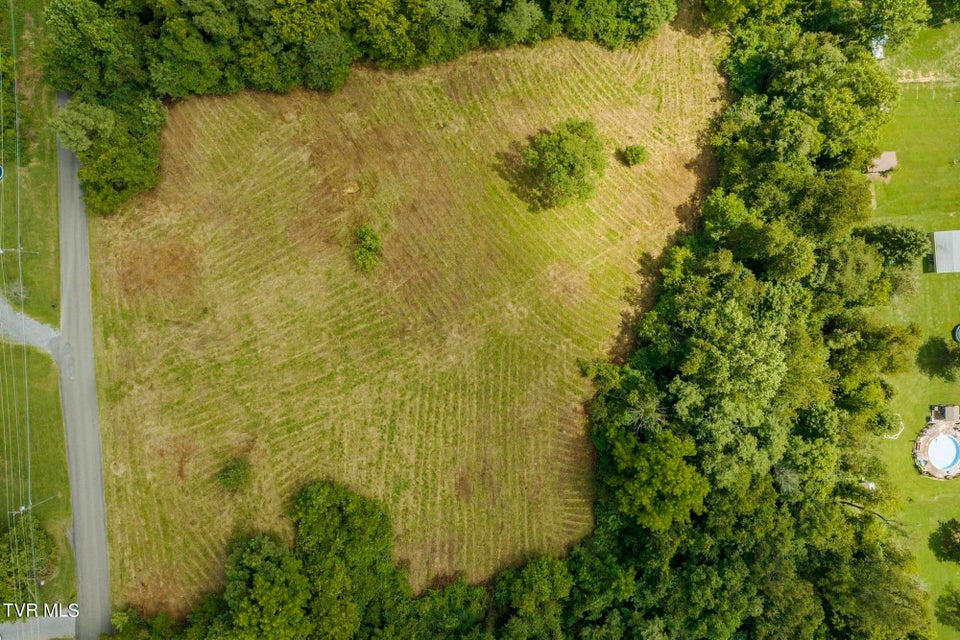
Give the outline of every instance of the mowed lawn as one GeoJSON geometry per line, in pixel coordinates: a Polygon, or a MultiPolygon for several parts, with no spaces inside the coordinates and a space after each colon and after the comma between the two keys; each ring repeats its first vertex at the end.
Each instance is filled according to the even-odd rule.
{"type": "Polygon", "coordinates": [[[117,601],[181,614],[202,594],[221,586],[226,543],[233,532],[255,529],[290,533],[283,517],[286,500],[306,481],[328,477],[384,502],[396,532],[396,559],[409,567],[411,586],[419,591],[459,573],[476,582],[537,554],[560,553],[592,529],[593,449],[585,432],[582,402],[591,395],[577,360],[604,357],[615,348],[626,303],[648,285],[637,273],[643,253],[658,255],[684,218],[702,167],[697,140],[721,104],[722,84],[714,64],[722,42],[667,29],[639,48],[618,52],[560,39],[530,48],[470,54],[455,62],[415,72],[393,73],[357,68],[347,86],[335,95],[301,92],[280,96],[252,93],[192,100],[172,107],[163,138],[163,184],[113,215],[92,222],[96,331],[113,589],[117,601]],[[612,160],[592,202],[531,213],[507,180],[514,144],[568,117],[595,118],[612,160]],[[372,274],[359,274],[352,259],[354,229],[366,222],[383,235],[383,260],[372,274]],[[246,456],[253,464],[252,488],[237,498],[220,490],[214,475],[231,456],[246,456]],[[616,146],[646,144],[652,157],[645,165],[629,170],[613,161],[616,146]]]}
{"type": "MultiPolygon", "coordinates": [[[[53,90],[42,84],[35,51],[41,28],[42,0],[18,0],[13,5],[18,44],[17,77],[20,94],[22,166],[18,168],[16,145],[2,145],[0,159],[6,173],[0,185],[0,281],[0,292],[15,308],[53,326],[59,326],[59,278],[56,137],[48,122],[57,109],[53,90]],[[19,255],[14,250],[20,247],[25,251],[19,255]]],[[[0,341],[0,468],[0,508],[8,515],[0,530],[6,531],[14,520],[10,513],[30,504],[31,495],[39,523],[54,539],[59,553],[55,576],[39,589],[38,601],[68,604],[76,601],[75,565],[68,535],[71,527],[70,492],[64,432],[60,406],[57,368],[47,355],[0,341]]],[[[0,4],[0,37],[5,55],[11,55],[8,4],[0,4]]],[[[16,107],[6,100],[2,108],[8,113],[16,107]]],[[[24,591],[22,601],[34,601],[35,597],[24,591]]]]}
{"type": "Polygon", "coordinates": [[[949,23],[935,29],[927,29],[921,32],[909,46],[891,54],[888,63],[896,72],[898,77],[904,80],[918,80],[922,82],[938,81],[945,82],[960,82],[960,23],[949,23]]]}
{"type": "MultiPolygon", "coordinates": [[[[30,316],[55,327],[59,325],[59,258],[56,135],[49,122],[56,112],[56,102],[54,90],[43,84],[35,51],[41,34],[42,0],[23,0],[14,3],[18,41],[18,84],[21,95],[21,148],[4,146],[0,154],[6,175],[0,184],[3,206],[0,218],[0,248],[7,250],[0,257],[3,281],[3,293],[18,309],[21,296],[25,310],[30,316]],[[17,248],[21,242],[24,253],[19,257],[8,250],[17,248]],[[19,291],[16,286],[22,269],[23,288],[19,291]],[[17,170],[18,150],[24,166],[17,170]]],[[[4,47],[9,47],[8,8],[3,4],[3,31],[0,35],[4,47]]],[[[16,105],[4,103],[3,110],[13,110],[16,105]]]]}
{"type": "Polygon", "coordinates": [[[39,589],[39,601],[31,596],[32,584],[21,584],[22,602],[76,603],[75,565],[69,538],[71,523],[69,480],[64,434],[58,390],[58,372],[51,359],[45,354],[0,342],[0,463],[2,470],[0,477],[0,508],[5,513],[4,531],[13,524],[17,516],[12,514],[32,502],[36,506],[33,511],[40,524],[53,537],[57,550],[57,562],[54,576],[39,589]]]}
{"type": "MultiPolygon", "coordinates": [[[[902,99],[893,123],[887,126],[882,137],[882,149],[897,151],[899,164],[889,183],[877,183],[877,202],[876,221],[910,225],[928,231],[960,229],[960,87],[932,83],[904,85],[902,99]]],[[[929,547],[929,537],[940,521],[960,516],[960,481],[937,481],[920,475],[914,466],[912,451],[915,437],[923,427],[931,404],[960,404],[960,380],[948,380],[937,374],[935,368],[917,366],[913,371],[895,377],[894,410],[901,414],[906,428],[898,440],[882,440],[879,446],[896,490],[902,496],[904,508],[898,519],[904,524],[917,557],[921,577],[935,599],[950,582],[960,587],[960,565],[938,561],[929,547]]],[[[951,328],[960,323],[960,274],[925,273],[921,275],[920,295],[915,298],[895,301],[884,313],[888,320],[917,323],[922,327],[924,343],[931,338],[951,341],[951,328]]],[[[960,639],[958,632],[939,625],[940,638],[960,639]]]]}

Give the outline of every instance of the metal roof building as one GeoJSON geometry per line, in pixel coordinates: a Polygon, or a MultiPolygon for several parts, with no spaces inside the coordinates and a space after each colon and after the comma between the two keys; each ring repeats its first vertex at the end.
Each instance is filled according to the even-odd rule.
{"type": "Polygon", "coordinates": [[[955,230],[953,231],[943,231],[933,233],[934,256],[935,272],[939,273],[956,272],[960,272],[960,231],[955,230]]]}

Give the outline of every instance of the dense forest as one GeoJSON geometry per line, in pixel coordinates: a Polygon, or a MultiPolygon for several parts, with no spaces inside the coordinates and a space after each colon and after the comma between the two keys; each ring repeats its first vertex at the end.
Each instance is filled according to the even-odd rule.
{"type": "MultiPolygon", "coordinates": [[[[243,535],[230,545],[225,592],[209,596],[181,626],[162,616],[144,622],[133,610],[115,614],[116,633],[123,638],[358,638],[807,639],[838,638],[883,640],[931,638],[929,605],[899,531],[883,516],[894,508],[886,491],[864,489],[864,480],[883,479],[884,469],[863,444],[890,426],[888,374],[903,370],[918,345],[917,328],[877,324],[867,310],[911,289],[910,265],[926,250],[915,231],[888,226],[867,228],[870,196],[862,174],[874,152],[877,132],[898,100],[896,86],[869,53],[879,39],[893,48],[909,40],[931,14],[923,0],[705,0],[705,20],[730,34],[722,68],[730,83],[730,102],[714,126],[710,143],[718,162],[718,185],[703,200],[699,225],[663,256],[656,302],[638,324],[635,350],[622,363],[583,363],[597,390],[587,409],[598,454],[596,529],[563,559],[539,558],[499,575],[489,588],[456,582],[413,599],[403,571],[391,563],[393,533],[379,505],[328,483],[311,485],[294,498],[288,512],[297,530],[292,549],[269,535],[243,535]]],[[[526,44],[561,34],[615,48],[647,36],[677,13],[671,0],[54,0],[47,10],[44,57],[48,81],[75,94],[58,124],[64,139],[84,160],[82,179],[91,211],[106,212],[155,183],[164,100],[251,88],[281,92],[297,86],[334,90],[346,81],[353,60],[404,68],[452,58],[471,48],[526,44]]]]}

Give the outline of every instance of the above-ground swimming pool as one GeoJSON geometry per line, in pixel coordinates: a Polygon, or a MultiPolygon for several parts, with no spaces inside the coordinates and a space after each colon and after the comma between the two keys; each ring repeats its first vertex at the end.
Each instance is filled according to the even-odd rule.
{"type": "Polygon", "coordinates": [[[960,443],[953,437],[949,435],[939,435],[930,442],[928,450],[928,459],[931,464],[941,470],[949,470],[956,466],[960,463],[960,443]]]}

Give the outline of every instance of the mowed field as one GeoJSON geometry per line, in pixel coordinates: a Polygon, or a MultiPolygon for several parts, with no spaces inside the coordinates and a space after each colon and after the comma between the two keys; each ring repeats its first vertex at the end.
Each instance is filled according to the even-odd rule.
{"type": "MultiPolygon", "coordinates": [[[[18,42],[17,79],[21,98],[19,106],[21,117],[21,147],[2,145],[0,160],[6,174],[0,185],[3,205],[0,217],[0,249],[15,249],[21,241],[24,251],[20,259],[10,250],[0,255],[0,269],[4,282],[2,292],[19,311],[21,293],[26,314],[55,327],[59,325],[59,256],[56,139],[55,131],[49,124],[56,111],[55,92],[43,83],[35,51],[41,35],[42,0],[23,0],[14,3],[18,42]],[[16,286],[22,270],[23,290],[16,286]],[[17,171],[18,152],[24,165],[17,171]]],[[[8,7],[3,6],[1,23],[4,31],[0,35],[6,53],[9,47],[8,7]]],[[[17,105],[4,103],[3,109],[13,111],[17,105]]]]}
{"type": "Polygon", "coordinates": [[[891,54],[888,63],[895,71],[898,78],[905,81],[928,82],[942,82],[953,83],[960,82],[960,23],[949,23],[935,29],[927,29],[921,32],[909,46],[891,54]]]}
{"type": "MultiPolygon", "coordinates": [[[[14,308],[55,327],[59,325],[59,261],[56,144],[56,133],[47,124],[57,109],[54,92],[43,84],[35,52],[41,32],[43,0],[19,0],[11,5],[0,3],[0,43],[5,57],[12,54],[10,6],[17,38],[17,80],[20,98],[22,166],[18,167],[17,144],[0,143],[0,163],[4,168],[4,177],[0,185],[0,274],[0,292],[14,308]],[[11,250],[20,246],[25,250],[22,256],[11,250]]],[[[71,603],[76,601],[75,567],[70,540],[72,522],[65,438],[60,404],[57,368],[47,355],[0,340],[0,508],[7,515],[0,529],[5,532],[17,521],[11,513],[34,502],[33,512],[41,526],[53,538],[58,554],[54,575],[33,595],[25,579],[16,586],[24,601],[71,603]]],[[[0,107],[8,116],[17,106],[4,98],[0,107]]]]}
{"type": "Polygon", "coordinates": [[[409,567],[411,585],[417,592],[459,573],[476,582],[539,553],[560,553],[592,529],[593,455],[581,408],[591,389],[579,372],[578,359],[603,358],[615,347],[627,301],[649,285],[637,273],[643,254],[658,255],[697,192],[701,163],[698,138],[721,105],[723,88],[714,64],[722,42],[666,29],[655,40],[621,53],[559,39],[531,48],[469,54],[456,62],[406,74],[357,68],[347,86],[335,95],[301,92],[280,96],[253,93],[191,100],[172,107],[163,139],[163,183],[113,216],[92,221],[95,309],[112,580],[117,601],[182,614],[200,595],[221,586],[226,543],[233,532],[254,529],[291,533],[283,517],[285,503],[301,484],[312,479],[331,478],[384,502],[396,532],[396,559],[409,567]],[[568,117],[595,118],[612,161],[595,199],[585,204],[534,213],[515,195],[508,177],[513,145],[568,117]],[[383,236],[383,261],[370,275],[359,274],[353,263],[353,231],[366,222],[383,236]],[[251,459],[254,474],[250,490],[235,498],[219,488],[214,476],[228,458],[240,455],[251,459]],[[629,170],[612,159],[618,145],[648,145],[651,160],[629,170]]]}
{"type": "MultiPolygon", "coordinates": [[[[960,86],[930,83],[903,85],[902,98],[893,122],[885,128],[881,143],[883,150],[897,150],[899,165],[888,183],[876,183],[877,201],[876,221],[912,226],[928,231],[960,229],[960,86]]],[[[898,440],[880,440],[878,446],[887,467],[893,487],[902,499],[903,511],[895,516],[904,526],[917,559],[921,578],[935,600],[949,584],[960,586],[960,564],[938,561],[929,545],[930,536],[941,521],[960,516],[960,481],[937,481],[921,475],[915,467],[912,453],[915,437],[923,429],[931,404],[960,404],[960,380],[947,377],[929,357],[920,360],[914,369],[893,379],[896,392],[892,408],[902,416],[905,429],[898,440]]],[[[951,329],[959,322],[960,274],[923,273],[920,277],[920,291],[917,297],[894,301],[882,314],[884,320],[900,323],[915,322],[921,326],[924,344],[931,340],[951,341],[951,329]]],[[[938,624],[938,636],[945,640],[960,640],[960,633],[938,624]]],[[[928,32],[921,39],[921,43],[930,39],[928,32]]]]}

